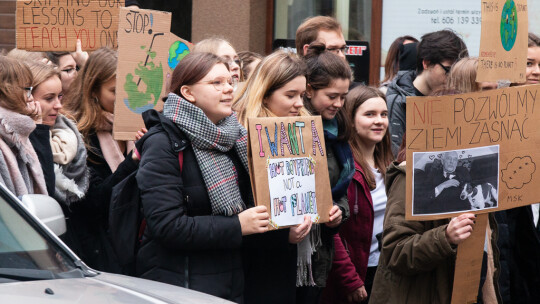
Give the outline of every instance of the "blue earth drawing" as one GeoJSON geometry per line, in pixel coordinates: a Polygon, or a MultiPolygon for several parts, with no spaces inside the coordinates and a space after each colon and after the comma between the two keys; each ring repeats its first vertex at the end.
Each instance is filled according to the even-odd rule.
{"type": "Polygon", "coordinates": [[[506,51],[510,51],[513,47],[515,43],[517,35],[517,26],[518,26],[516,5],[513,0],[506,0],[506,1],[502,9],[502,13],[500,29],[501,40],[503,47],[506,51]]]}
{"type": "Polygon", "coordinates": [[[174,69],[181,60],[188,54],[189,54],[189,49],[186,44],[180,41],[176,41],[170,46],[169,51],[168,64],[171,69],[174,69]]]}

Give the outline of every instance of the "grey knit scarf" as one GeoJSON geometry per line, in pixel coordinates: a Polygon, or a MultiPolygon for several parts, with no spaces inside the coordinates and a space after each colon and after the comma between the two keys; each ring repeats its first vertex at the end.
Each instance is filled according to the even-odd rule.
{"type": "Polygon", "coordinates": [[[238,173],[232,161],[225,153],[232,149],[237,153],[247,173],[248,172],[247,147],[247,130],[239,124],[235,114],[228,117],[215,124],[211,122],[201,109],[175,94],[170,93],[164,106],[163,115],[174,122],[181,131],[185,133],[190,140],[208,192],[212,208],[212,214],[229,216],[240,213],[247,207],[242,199],[238,183],[238,173]]]}
{"type": "Polygon", "coordinates": [[[52,129],[65,129],[74,132],[77,137],[77,152],[75,158],[70,162],[64,165],[54,163],[55,177],[55,191],[54,196],[59,202],[63,203],[67,206],[74,202],[81,200],[87,192],[89,185],[89,175],[87,165],[87,153],[83,139],[76,126],[71,120],[62,115],[58,115],[55,123],[52,129]]]}

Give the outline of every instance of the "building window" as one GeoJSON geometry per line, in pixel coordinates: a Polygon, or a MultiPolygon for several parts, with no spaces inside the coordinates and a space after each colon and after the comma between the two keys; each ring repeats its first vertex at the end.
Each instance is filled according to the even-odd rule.
{"type": "Polygon", "coordinates": [[[371,27],[372,0],[275,0],[274,19],[274,39],[295,39],[296,31],[298,27],[306,18],[319,15],[331,16],[336,18],[340,23],[342,27],[344,36],[346,40],[350,40],[371,41],[371,27]]]}

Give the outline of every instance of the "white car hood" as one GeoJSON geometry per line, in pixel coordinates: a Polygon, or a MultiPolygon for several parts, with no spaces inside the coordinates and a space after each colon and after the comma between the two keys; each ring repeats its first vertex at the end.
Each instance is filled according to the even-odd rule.
{"type": "Polygon", "coordinates": [[[196,303],[233,303],[222,299],[191,290],[171,285],[131,277],[104,273],[94,277],[71,279],[62,279],[7,283],[0,284],[0,303],[29,303],[33,304],[50,303],[156,303],[183,303],[187,304],[196,303]]]}

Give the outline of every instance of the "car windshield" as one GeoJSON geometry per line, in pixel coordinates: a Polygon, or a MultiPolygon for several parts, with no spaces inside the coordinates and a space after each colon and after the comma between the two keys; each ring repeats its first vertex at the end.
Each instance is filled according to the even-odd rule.
{"type": "Polygon", "coordinates": [[[7,278],[16,280],[49,279],[59,277],[57,274],[69,272],[76,268],[73,259],[53,241],[51,237],[45,233],[31,220],[29,215],[22,211],[23,207],[11,205],[7,199],[14,200],[1,191],[0,192],[0,278],[6,279],[7,278]]]}

